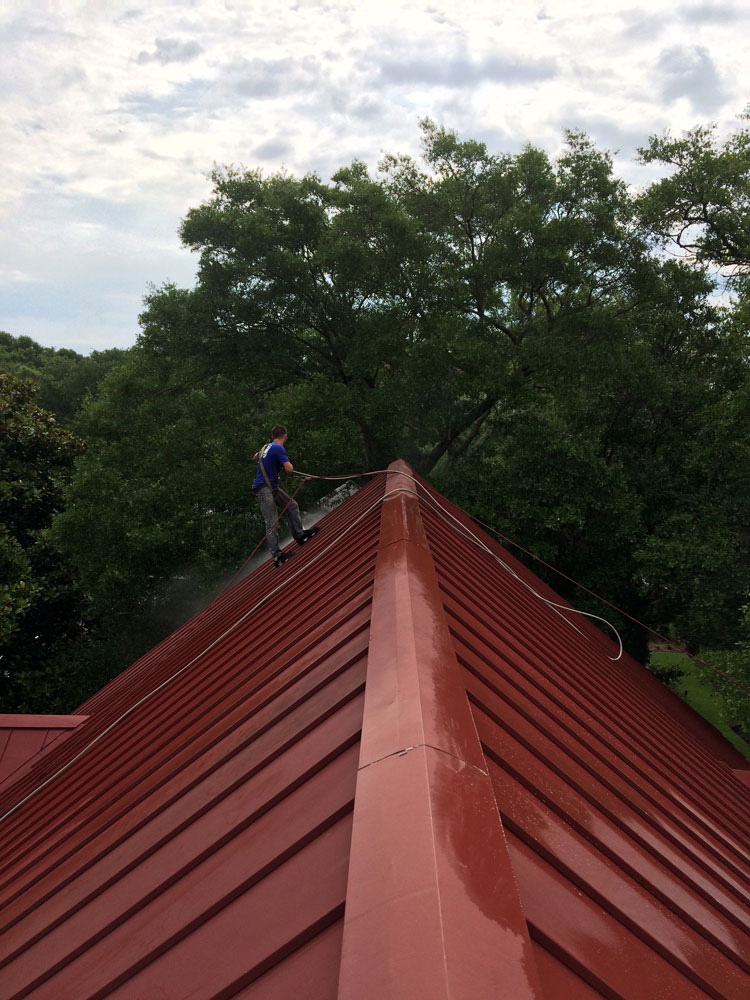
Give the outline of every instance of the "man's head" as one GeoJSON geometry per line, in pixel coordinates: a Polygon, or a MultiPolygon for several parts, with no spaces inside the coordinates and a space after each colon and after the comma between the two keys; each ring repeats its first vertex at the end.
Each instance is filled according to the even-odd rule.
{"type": "Polygon", "coordinates": [[[287,429],[281,425],[277,425],[272,428],[271,435],[271,439],[283,445],[287,437],[287,429]]]}

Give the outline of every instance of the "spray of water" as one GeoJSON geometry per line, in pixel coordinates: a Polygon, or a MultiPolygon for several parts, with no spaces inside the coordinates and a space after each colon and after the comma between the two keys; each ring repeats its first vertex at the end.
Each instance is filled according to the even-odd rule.
{"type": "MultiPolygon", "coordinates": [[[[330,493],[322,497],[318,503],[308,508],[304,508],[300,504],[300,509],[305,527],[310,527],[356,492],[360,487],[352,481],[346,481],[339,485],[330,493]]],[[[271,557],[267,545],[264,543],[238,576],[237,580],[242,580],[271,557]]],[[[282,548],[290,541],[291,537],[285,515],[281,520],[279,535],[279,543],[282,548]]],[[[231,577],[218,586],[216,592],[220,593],[231,577]]]]}

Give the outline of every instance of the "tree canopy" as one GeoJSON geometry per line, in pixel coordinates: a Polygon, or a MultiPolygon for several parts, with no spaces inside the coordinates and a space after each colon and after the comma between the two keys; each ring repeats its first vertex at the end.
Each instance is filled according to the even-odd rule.
{"type": "Polygon", "coordinates": [[[0,370],[23,379],[30,379],[38,386],[38,405],[54,415],[58,422],[65,426],[70,425],[86,397],[94,394],[99,383],[108,371],[120,364],[127,355],[127,351],[114,348],[82,355],[71,349],[43,347],[28,336],[15,336],[0,330],[0,370]]]}
{"type": "MultiPolygon", "coordinates": [[[[670,174],[651,185],[640,200],[644,218],[656,234],[671,241],[685,253],[699,262],[716,264],[735,274],[746,274],[750,263],[750,133],[747,128],[740,129],[722,143],[717,138],[715,125],[700,125],[678,139],[668,134],[651,137],[649,145],[640,151],[643,162],[664,164],[671,170],[670,174]]],[[[742,117],[750,121],[750,115],[747,111],[742,117]]]]}
{"type": "Polygon", "coordinates": [[[71,433],[60,428],[51,414],[36,405],[37,390],[33,383],[0,372],[0,700],[4,705],[38,710],[61,696],[57,665],[72,640],[82,634],[81,601],[70,566],[49,539],[49,530],[54,514],[63,507],[63,489],[72,471],[73,461],[81,446],[71,433]]]}

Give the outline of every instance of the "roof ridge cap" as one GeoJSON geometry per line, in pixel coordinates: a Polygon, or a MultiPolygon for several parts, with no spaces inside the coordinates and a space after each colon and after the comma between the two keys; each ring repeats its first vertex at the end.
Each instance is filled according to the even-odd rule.
{"type": "Polygon", "coordinates": [[[355,797],[338,1000],[411,1000],[416,990],[437,1000],[464,995],[467,969],[472,969],[472,982],[483,984],[477,998],[505,995],[524,1000],[538,1000],[542,997],[531,944],[494,793],[451,638],[431,552],[423,524],[415,478],[404,461],[390,465],[381,513],[381,535],[375,570],[361,747],[355,797]],[[489,854],[497,865],[493,879],[487,879],[481,858],[489,854]],[[363,962],[362,955],[378,955],[377,961],[363,962]]]}

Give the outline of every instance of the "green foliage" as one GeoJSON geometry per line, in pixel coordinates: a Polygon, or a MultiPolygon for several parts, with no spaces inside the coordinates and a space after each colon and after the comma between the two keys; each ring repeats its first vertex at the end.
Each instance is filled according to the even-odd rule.
{"type": "Polygon", "coordinates": [[[76,553],[78,569],[87,592],[94,596],[98,612],[142,607],[162,580],[193,572],[205,583],[244,552],[252,501],[247,488],[248,460],[264,437],[259,429],[253,434],[252,392],[238,380],[233,383],[172,359],[166,364],[143,344],[135,350],[131,359],[106,380],[97,398],[86,404],[76,426],[90,445],[79,461],[66,509],[56,520],[55,534],[66,547],[76,553]]]}
{"type": "Polygon", "coordinates": [[[61,429],[51,415],[36,405],[37,391],[31,381],[24,381],[7,374],[0,374],[0,697],[6,710],[31,710],[49,705],[51,692],[60,695],[56,663],[68,645],[82,630],[79,595],[69,566],[51,542],[48,530],[54,515],[62,506],[63,489],[81,444],[67,431],[61,429]]]}
{"type": "Polygon", "coordinates": [[[708,650],[698,660],[685,654],[676,652],[652,652],[648,667],[650,671],[674,688],[675,692],[717,729],[744,756],[750,759],[750,744],[747,740],[747,699],[745,699],[744,715],[745,725],[741,724],[742,710],[738,713],[735,702],[739,689],[726,677],[724,654],[708,650]],[[724,691],[730,687],[732,691],[729,700],[725,699],[724,691]],[[666,678],[674,678],[671,683],[666,678]]]}
{"type": "MultiPolygon", "coordinates": [[[[438,482],[462,505],[641,620],[699,642],[715,642],[719,634],[733,628],[738,602],[750,583],[747,520],[750,492],[748,446],[746,349],[708,299],[710,286],[702,275],[675,263],[654,264],[638,300],[622,316],[610,315],[608,326],[568,355],[551,356],[528,403],[496,414],[471,471],[458,462],[437,469],[438,482]]],[[[630,651],[645,657],[645,635],[625,625],[630,651]]],[[[550,584],[580,602],[581,596],[551,575],[550,584]]]]}
{"type": "Polygon", "coordinates": [[[746,742],[750,744],[750,604],[746,604],[741,610],[739,631],[741,636],[731,648],[711,650],[706,651],[702,658],[714,668],[712,670],[698,663],[699,675],[723,700],[727,722],[746,742]]]}
{"type": "MultiPolygon", "coordinates": [[[[655,652],[650,654],[650,657],[646,665],[649,671],[662,683],[671,688],[676,689],[679,683],[686,675],[686,655],[679,653],[669,653],[655,652]]],[[[709,717],[703,711],[704,716],[709,717]]]]}
{"type": "Polygon", "coordinates": [[[746,127],[735,132],[722,145],[716,140],[716,126],[698,126],[677,139],[669,135],[650,137],[649,146],[640,151],[643,162],[656,162],[673,168],[669,175],[650,186],[641,199],[641,207],[645,221],[657,234],[672,241],[682,250],[699,261],[741,270],[750,265],[750,133],[746,127]]]}
{"type": "Polygon", "coordinates": [[[230,356],[224,372],[209,347],[202,355],[189,344],[202,317],[199,309],[190,313],[191,294],[170,289],[147,307],[143,336],[126,361],[104,380],[97,397],[86,400],[75,429],[87,442],[86,452],[79,459],[64,511],[56,518],[53,533],[56,542],[71,555],[89,602],[89,613],[97,622],[97,640],[82,652],[88,674],[102,683],[199,610],[215,593],[218,587],[244,559],[263,525],[250,491],[251,456],[268,436],[266,426],[278,421],[256,404],[256,389],[242,378],[241,366],[230,356]],[[185,322],[185,343],[161,341],[162,326],[177,316],[185,322]]]}
{"type": "MultiPolygon", "coordinates": [[[[370,180],[360,164],[338,174],[334,185],[325,185],[313,176],[298,180],[283,175],[264,180],[257,174],[216,173],[216,197],[208,204],[190,212],[182,228],[183,242],[200,252],[199,285],[195,292],[207,317],[202,332],[207,349],[214,350],[218,370],[240,372],[263,394],[295,384],[323,389],[322,405],[330,388],[335,412],[343,405],[355,425],[366,464],[381,464],[394,456],[404,418],[402,371],[413,335],[414,313],[405,265],[421,254],[407,218],[380,185],[370,180]]],[[[150,336],[148,314],[145,335],[150,336]]]]}
{"type": "Polygon", "coordinates": [[[15,337],[0,330],[0,370],[24,379],[31,379],[39,386],[39,405],[52,413],[61,424],[69,426],[85,398],[94,393],[99,383],[108,371],[122,363],[127,351],[113,349],[92,352],[88,357],[69,349],[44,348],[28,336],[15,337]]]}

